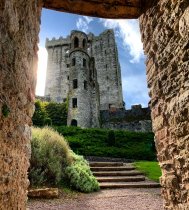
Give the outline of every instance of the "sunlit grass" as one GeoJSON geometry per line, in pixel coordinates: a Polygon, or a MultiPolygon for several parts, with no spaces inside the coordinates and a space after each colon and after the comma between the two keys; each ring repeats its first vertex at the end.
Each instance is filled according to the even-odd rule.
{"type": "Polygon", "coordinates": [[[135,162],[134,164],[138,170],[142,171],[149,179],[154,181],[159,182],[159,178],[161,175],[161,170],[159,165],[158,162],[152,161],[138,161],[140,162],[135,162]]]}

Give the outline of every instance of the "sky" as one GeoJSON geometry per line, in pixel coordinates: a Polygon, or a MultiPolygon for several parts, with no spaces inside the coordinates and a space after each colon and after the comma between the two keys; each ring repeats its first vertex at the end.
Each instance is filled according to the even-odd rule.
{"type": "Polygon", "coordinates": [[[131,105],[140,104],[144,107],[148,106],[149,99],[147,86],[146,82],[145,63],[145,57],[143,52],[143,48],[140,35],[139,26],[138,20],[117,20],[97,18],[90,17],[72,14],[53,11],[51,10],[43,9],[42,14],[41,25],[39,39],[40,37],[39,46],[39,50],[38,54],[39,58],[38,67],[38,77],[36,91],[36,95],[44,95],[45,81],[46,76],[47,60],[47,52],[45,48],[45,44],[46,38],[52,39],[53,37],[58,38],[61,36],[65,37],[70,34],[71,30],[80,30],[86,33],[92,32],[93,34],[98,35],[102,32],[107,29],[114,29],[116,41],[118,48],[119,60],[121,67],[122,81],[123,95],[123,99],[126,105],[126,109],[130,109],[131,105]]]}

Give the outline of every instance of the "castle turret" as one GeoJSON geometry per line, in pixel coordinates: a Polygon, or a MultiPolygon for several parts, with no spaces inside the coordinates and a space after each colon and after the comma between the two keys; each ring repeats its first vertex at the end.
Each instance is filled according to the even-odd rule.
{"type": "Polygon", "coordinates": [[[91,127],[92,122],[91,113],[92,115],[91,104],[91,91],[89,71],[90,62],[90,58],[87,52],[87,45],[88,39],[86,34],[82,32],[78,31],[72,31],[70,38],[71,42],[71,47],[69,55],[70,63],[70,69],[69,92],[69,97],[68,120],[68,125],[77,125],[81,127],[91,127]]]}

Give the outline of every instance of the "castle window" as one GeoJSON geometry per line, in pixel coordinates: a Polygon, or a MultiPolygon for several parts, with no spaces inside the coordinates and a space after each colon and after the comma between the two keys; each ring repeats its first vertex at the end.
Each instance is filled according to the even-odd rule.
{"type": "Polygon", "coordinates": [[[68,68],[71,66],[68,64],[65,66],[68,68]]]}
{"type": "Polygon", "coordinates": [[[74,39],[74,48],[78,48],[79,46],[79,40],[76,36],[74,39]]]}
{"type": "Polygon", "coordinates": [[[63,98],[63,103],[67,102],[66,101],[66,98],[63,98]]]}
{"type": "Polygon", "coordinates": [[[87,90],[87,81],[84,81],[84,89],[87,90]]]}
{"type": "Polygon", "coordinates": [[[83,67],[86,67],[86,59],[83,59],[83,67]]]}
{"type": "Polygon", "coordinates": [[[105,56],[106,54],[106,49],[105,51],[105,56]]]}
{"type": "Polygon", "coordinates": [[[72,106],[73,108],[77,108],[77,98],[73,98],[72,101],[72,106]]]}
{"type": "Polygon", "coordinates": [[[86,48],[86,39],[83,39],[83,48],[86,48]]]}
{"type": "Polygon", "coordinates": [[[75,66],[76,62],[76,59],[74,57],[72,60],[72,66],[75,66]]]}
{"type": "Polygon", "coordinates": [[[77,79],[74,79],[73,82],[73,89],[77,89],[78,85],[78,83],[77,79]]]}
{"type": "Polygon", "coordinates": [[[69,80],[69,76],[67,76],[67,80],[69,80]]]}
{"type": "Polygon", "coordinates": [[[73,119],[72,118],[71,125],[72,126],[76,126],[77,128],[77,120],[73,119]]]}

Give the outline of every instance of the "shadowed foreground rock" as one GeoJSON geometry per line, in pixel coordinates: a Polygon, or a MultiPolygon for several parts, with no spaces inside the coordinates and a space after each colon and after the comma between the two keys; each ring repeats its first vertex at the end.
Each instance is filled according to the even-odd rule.
{"type": "Polygon", "coordinates": [[[27,197],[26,194],[29,183],[27,177],[27,170],[29,166],[29,159],[31,151],[30,146],[31,131],[29,126],[32,124],[31,118],[34,110],[35,88],[36,81],[37,47],[39,28],[41,8],[38,1],[34,0],[27,1],[19,0],[1,0],[0,3],[0,210],[25,210],[27,197]]]}
{"type": "Polygon", "coordinates": [[[150,90],[152,114],[153,126],[153,130],[155,131],[156,145],[158,152],[158,158],[162,171],[161,183],[163,187],[162,194],[165,201],[165,209],[178,210],[189,209],[189,187],[188,183],[189,177],[189,154],[188,150],[189,134],[189,52],[189,1],[187,0],[178,1],[164,0],[160,0],[156,6],[149,10],[145,14],[140,17],[140,23],[145,52],[147,55],[147,79],[150,90]]]}

